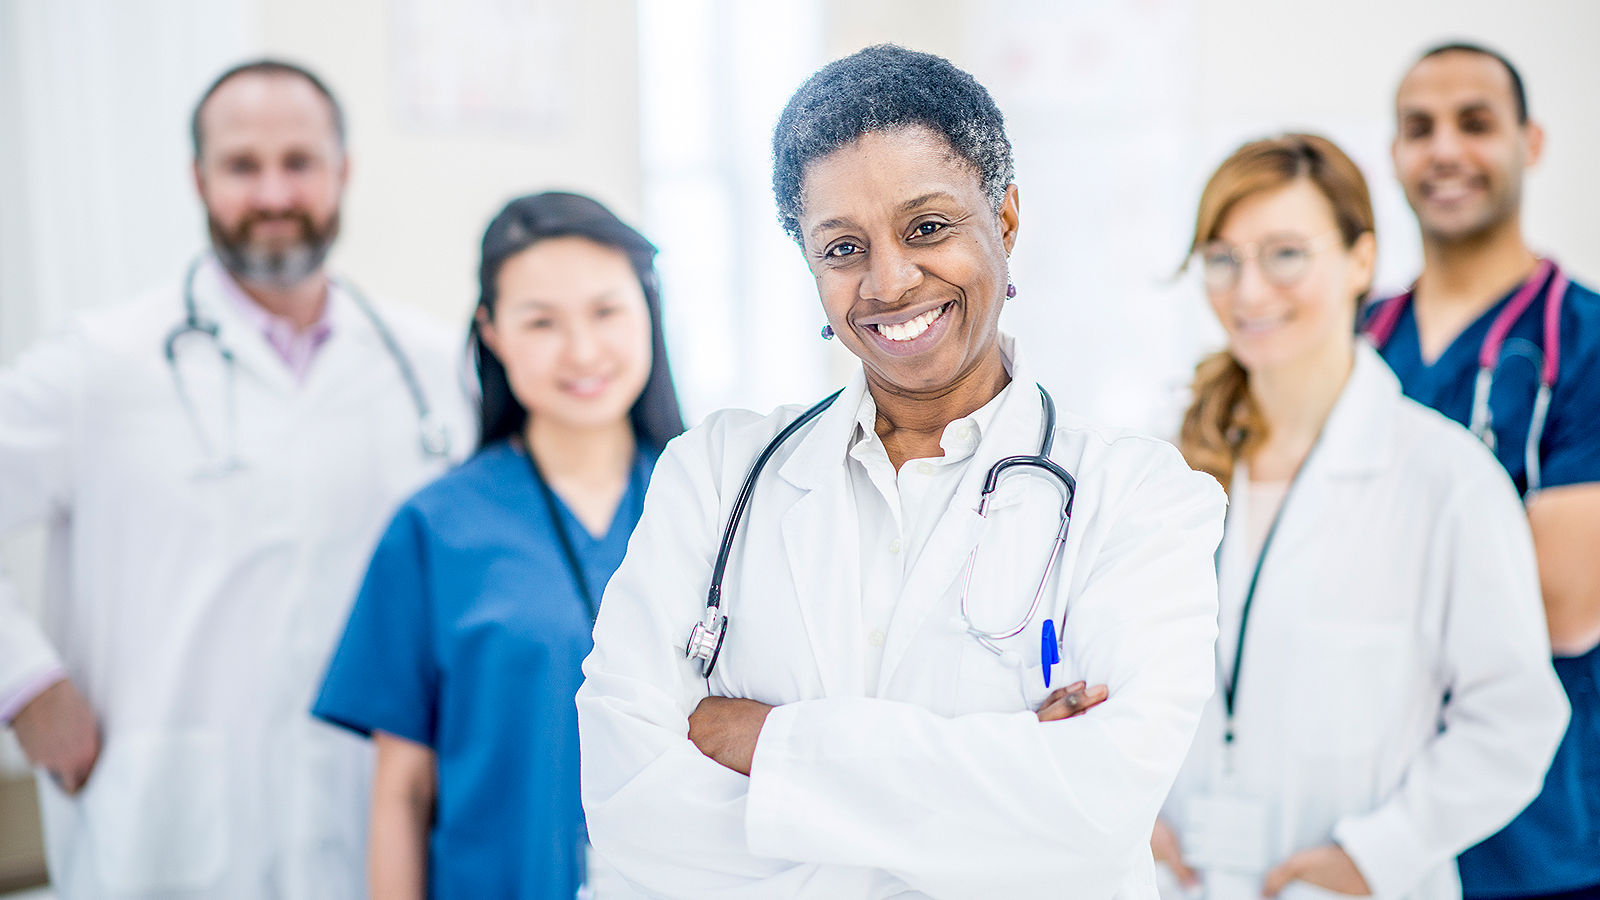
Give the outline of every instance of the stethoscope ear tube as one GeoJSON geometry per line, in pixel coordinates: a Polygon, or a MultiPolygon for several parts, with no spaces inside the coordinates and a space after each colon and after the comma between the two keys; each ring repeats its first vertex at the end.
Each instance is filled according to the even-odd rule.
{"type": "Polygon", "coordinates": [[[1020,455],[1005,458],[996,463],[990,470],[985,480],[980,501],[979,515],[985,515],[990,497],[1007,471],[1019,467],[1029,467],[1043,469],[1057,480],[1057,486],[1063,498],[1063,517],[1070,517],[1075,493],[1075,480],[1072,475],[1045,455],[1036,456],[1020,455]]]}

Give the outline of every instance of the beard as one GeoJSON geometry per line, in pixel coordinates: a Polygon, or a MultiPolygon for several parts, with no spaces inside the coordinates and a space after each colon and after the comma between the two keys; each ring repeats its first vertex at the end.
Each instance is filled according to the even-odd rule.
{"type": "Polygon", "coordinates": [[[300,209],[281,213],[251,213],[230,230],[226,228],[208,211],[208,226],[214,249],[220,262],[237,279],[280,289],[295,287],[319,271],[339,232],[340,216],[337,210],[319,227],[309,214],[300,209]],[[288,220],[299,224],[299,235],[287,242],[264,241],[255,239],[254,232],[258,222],[288,220]]]}

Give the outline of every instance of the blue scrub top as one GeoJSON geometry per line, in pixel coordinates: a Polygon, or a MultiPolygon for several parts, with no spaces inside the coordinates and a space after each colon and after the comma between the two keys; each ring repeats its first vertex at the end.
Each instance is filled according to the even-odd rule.
{"type": "MultiPolygon", "coordinates": [[[[1582,656],[1555,659],[1555,668],[1572,706],[1572,718],[1539,797],[1502,831],[1462,854],[1458,863],[1466,898],[1530,897],[1600,886],[1600,692],[1600,647],[1582,656]]],[[[1543,487],[1600,482],[1600,296],[1573,281],[1565,296],[1560,322],[1560,364],[1541,447],[1543,487]]],[[[1512,297],[1509,293],[1466,329],[1431,366],[1422,361],[1414,311],[1408,304],[1382,354],[1399,377],[1405,394],[1465,425],[1469,422],[1478,354],[1493,321],[1512,297]]],[[[1521,493],[1527,489],[1524,455],[1544,345],[1544,313],[1548,297],[1541,295],[1517,320],[1508,334],[1489,401],[1497,438],[1497,456],[1521,493]]]]}
{"type": "MultiPolygon", "coordinates": [[[[569,572],[546,502],[523,453],[504,441],[491,446],[417,494],[399,510],[377,548],[312,714],[365,735],[377,729],[429,746],[437,753],[438,793],[429,851],[430,898],[518,898],[524,900],[572,900],[582,882],[585,833],[579,791],[579,753],[575,694],[582,680],[580,665],[592,647],[590,616],[569,572]]],[[[559,510],[593,597],[598,598],[621,560],[638,517],[657,453],[641,447],[608,534],[595,539],[558,500],[559,510]]]]}

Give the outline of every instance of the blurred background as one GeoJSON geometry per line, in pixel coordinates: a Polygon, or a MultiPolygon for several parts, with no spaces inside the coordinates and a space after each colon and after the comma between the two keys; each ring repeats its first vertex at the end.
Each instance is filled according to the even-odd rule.
{"type": "MultiPolygon", "coordinates": [[[[353,174],[332,266],[370,292],[427,311],[462,336],[476,296],[477,245],[488,219],[511,197],[547,189],[579,190],[604,202],[659,244],[669,348],[690,422],[726,405],[767,409],[817,399],[847,378],[853,359],[817,335],[824,320],[802,257],[777,227],[769,186],[769,129],[793,88],[823,62],[884,40],[947,56],[986,84],[1005,113],[1016,153],[1024,223],[1012,265],[1018,292],[1003,318],[1065,410],[1165,436],[1173,434],[1194,360],[1221,341],[1195,279],[1178,276],[1203,179],[1241,141],[1285,130],[1314,130],[1337,140],[1365,169],[1378,211],[1381,291],[1401,290],[1420,267],[1420,241],[1389,164],[1394,87],[1419,52],[1449,39],[1481,42],[1506,54],[1524,74],[1532,115],[1547,127],[1546,158],[1528,183],[1524,220],[1531,242],[1592,286],[1600,281],[1599,82],[1600,5],[1586,0],[1365,0],[1304,4],[1264,0],[474,0],[0,0],[0,365],[75,313],[177,278],[205,242],[204,220],[191,183],[187,122],[199,93],[228,65],[265,54],[317,71],[346,106],[353,174]]],[[[0,893],[43,880],[30,778],[10,735],[0,742],[0,893]]],[[[0,557],[30,600],[38,596],[41,533],[1,536],[0,557]]]]}

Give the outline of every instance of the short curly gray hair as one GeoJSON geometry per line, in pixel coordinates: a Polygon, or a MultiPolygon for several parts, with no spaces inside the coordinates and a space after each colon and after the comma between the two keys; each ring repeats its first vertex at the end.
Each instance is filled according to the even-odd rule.
{"type": "Polygon", "coordinates": [[[997,212],[1014,177],[1014,161],[1002,114],[985,88],[970,75],[944,58],[882,43],[826,65],[803,83],[783,110],[773,133],[773,186],[780,224],[797,243],[803,243],[799,225],[806,166],[869,133],[921,125],[944,137],[953,151],[973,168],[993,209],[997,212]]]}

